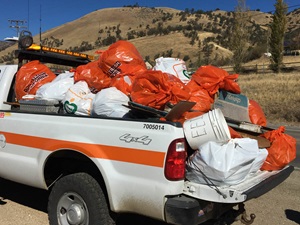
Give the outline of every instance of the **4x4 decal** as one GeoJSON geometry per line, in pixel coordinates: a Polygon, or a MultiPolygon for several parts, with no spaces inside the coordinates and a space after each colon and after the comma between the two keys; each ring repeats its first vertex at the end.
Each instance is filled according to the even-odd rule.
{"type": "Polygon", "coordinates": [[[153,140],[148,138],[150,137],[145,135],[141,137],[134,137],[130,135],[132,134],[125,134],[123,135],[119,138],[122,141],[124,141],[128,143],[134,142],[141,143],[145,145],[149,145],[149,143],[153,140]]]}

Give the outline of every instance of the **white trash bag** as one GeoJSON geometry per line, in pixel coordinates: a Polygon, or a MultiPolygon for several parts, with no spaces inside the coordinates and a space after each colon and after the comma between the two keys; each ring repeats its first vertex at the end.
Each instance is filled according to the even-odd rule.
{"type": "Polygon", "coordinates": [[[266,148],[262,148],[260,149],[259,150],[259,154],[255,159],[250,170],[250,174],[255,173],[261,168],[268,155],[268,150],[266,148]]]}
{"type": "Polygon", "coordinates": [[[101,115],[111,117],[117,117],[121,118],[130,111],[130,109],[123,105],[128,105],[128,101],[130,100],[128,96],[116,88],[114,87],[109,87],[111,88],[106,88],[97,93],[93,101],[92,114],[101,115]]]}
{"type": "Polygon", "coordinates": [[[68,72],[67,70],[67,72],[60,74],[51,82],[47,83],[43,85],[38,89],[36,93],[36,97],[44,99],[54,99],[60,101],[62,101],[65,96],[66,93],[70,87],[74,85],[74,72],[68,72]]]}
{"type": "Polygon", "coordinates": [[[188,72],[187,73],[187,68],[185,63],[182,59],[174,58],[168,58],[160,57],[156,59],[155,58],[156,63],[154,67],[153,66],[153,70],[157,70],[174,75],[175,76],[180,79],[183,83],[186,83],[190,81],[190,76],[188,72]]]}
{"type": "Polygon", "coordinates": [[[189,159],[187,163],[187,170],[186,177],[191,181],[203,184],[213,184],[218,186],[223,185],[233,185],[242,182],[250,173],[254,173],[258,171],[267,157],[267,149],[259,149],[257,140],[248,138],[236,138],[231,140],[226,144],[222,144],[210,141],[202,145],[199,150],[194,153],[189,159]]]}
{"type": "Polygon", "coordinates": [[[92,102],[95,96],[95,94],[91,93],[87,83],[84,81],[79,81],[69,88],[62,102],[63,102],[63,108],[65,113],[70,114],[82,115],[86,115],[90,116],[91,114],[92,106],[92,102]]]}

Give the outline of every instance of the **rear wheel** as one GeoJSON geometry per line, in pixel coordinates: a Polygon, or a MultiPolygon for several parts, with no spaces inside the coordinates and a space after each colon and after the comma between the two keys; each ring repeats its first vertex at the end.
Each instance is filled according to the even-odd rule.
{"type": "Polygon", "coordinates": [[[114,220],[110,216],[109,209],[105,197],[101,188],[97,181],[92,177],[85,173],[77,173],[75,174],[67,175],[56,182],[50,194],[48,204],[48,216],[50,225],[111,225],[115,224],[114,220]]]}

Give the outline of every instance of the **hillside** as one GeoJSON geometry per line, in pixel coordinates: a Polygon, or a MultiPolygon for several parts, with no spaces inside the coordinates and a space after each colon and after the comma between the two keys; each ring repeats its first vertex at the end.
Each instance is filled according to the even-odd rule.
{"type": "MultiPolygon", "coordinates": [[[[209,62],[218,65],[222,65],[229,64],[232,53],[229,49],[228,39],[230,35],[230,28],[233,22],[232,13],[220,10],[207,12],[200,11],[181,11],[169,8],[124,7],[122,8],[108,8],[95,11],[88,14],[78,19],[47,31],[42,34],[42,44],[53,47],[88,53],[96,56],[95,50],[105,50],[112,43],[120,39],[128,40],[134,44],[145,59],[153,63],[155,58],[161,56],[182,58],[190,65],[195,64],[197,60],[209,60],[209,62]]],[[[249,45],[254,56],[258,58],[265,52],[267,39],[267,27],[271,20],[271,14],[265,13],[258,11],[251,11],[247,14],[249,27],[251,30],[251,35],[249,45]]],[[[299,40],[300,20],[300,8],[288,14],[288,34],[289,39],[294,41],[299,40]]],[[[15,45],[0,51],[0,63],[13,63],[14,59],[12,51],[18,47],[15,45]]],[[[35,43],[40,43],[39,38],[39,34],[34,37],[35,43]]]]}

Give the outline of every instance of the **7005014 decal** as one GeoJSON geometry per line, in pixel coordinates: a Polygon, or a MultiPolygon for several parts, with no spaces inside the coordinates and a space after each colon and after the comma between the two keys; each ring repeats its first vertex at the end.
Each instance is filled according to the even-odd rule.
{"type": "Polygon", "coordinates": [[[145,129],[160,130],[164,130],[164,128],[165,130],[164,125],[152,124],[143,124],[143,128],[145,129]]]}

